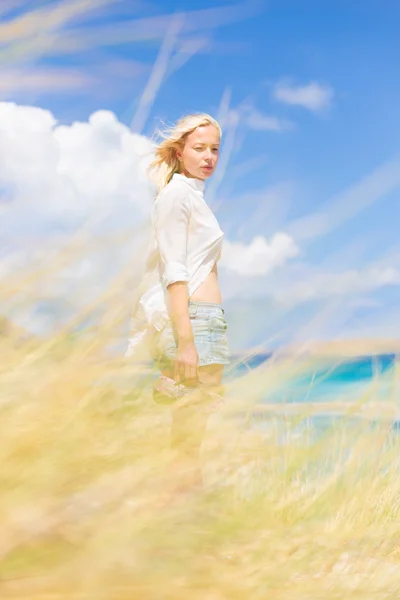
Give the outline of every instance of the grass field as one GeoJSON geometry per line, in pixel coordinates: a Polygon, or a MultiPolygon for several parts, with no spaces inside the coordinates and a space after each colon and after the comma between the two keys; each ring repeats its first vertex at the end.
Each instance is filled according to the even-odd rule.
{"type": "MultiPolygon", "coordinates": [[[[300,415],[289,415],[278,421],[270,420],[267,430],[252,427],[252,412],[265,386],[276,386],[290,367],[290,360],[228,385],[226,407],[211,417],[202,453],[205,488],[197,493],[182,493],[169,444],[169,410],[152,403],[149,387],[139,390],[129,364],[119,359],[108,359],[90,339],[71,339],[64,332],[51,339],[19,342],[4,333],[1,342],[1,395],[0,598],[40,599],[208,599],[361,599],[397,598],[400,592],[400,439],[390,431],[389,420],[372,429],[364,419],[350,429],[345,420],[320,439],[287,435],[283,444],[281,429],[273,424],[284,423],[287,433],[298,423],[300,415]]],[[[371,401],[367,392],[358,404],[343,409],[354,415],[371,401]]],[[[386,403],[395,409],[395,395],[386,403]]]]}

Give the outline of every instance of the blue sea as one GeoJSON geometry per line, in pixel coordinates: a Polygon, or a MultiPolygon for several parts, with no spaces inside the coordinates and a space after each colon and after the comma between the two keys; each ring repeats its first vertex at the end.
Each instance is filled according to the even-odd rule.
{"type": "MultiPolygon", "coordinates": [[[[274,385],[273,389],[262,390],[262,397],[258,399],[258,405],[276,405],[276,414],[302,415],[305,404],[313,406],[312,416],[308,417],[299,423],[298,431],[311,428],[321,432],[331,427],[332,423],[343,418],[346,411],[342,409],[357,401],[372,401],[376,404],[388,402],[399,405],[398,416],[390,417],[392,429],[400,432],[400,387],[398,373],[400,355],[393,354],[376,355],[337,359],[329,358],[319,359],[312,363],[313,366],[301,371],[301,375],[288,374],[288,378],[280,377],[279,385],[274,385]]],[[[238,355],[232,359],[234,367],[227,372],[224,378],[226,383],[230,383],[250,372],[267,372],[274,362],[274,356],[270,354],[257,354],[248,358],[238,355]]],[[[260,411],[257,418],[259,423],[270,420],[271,416],[260,411]]],[[[369,420],[372,423],[376,422],[379,408],[369,420]]],[[[362,417],[354,413],[349,419],[358,420],[362,417]]]]}
{"type": "MultiPolygon", "coordinates": [[[[396,358],[400,359],[395,353],[388,354],[337,359],[325,359],[307,372],[297,377],[290,376],[286,381],[282,382],[282,387],[280,391],[274,390],[271,396],[265,389],[265,400],[279,402],[294,403],[328,401],[341,397],[349,397],[361,392],[373,381],[393,383],[395,374],[396,358]]],[[[234,368],[229,371],[225,377],[225,381],[231,381],[236,378],[244,375],[250,371],[268,368],[273,360],[273,354],[259,354],[248,357],[237,355],[233,357],[234,368]]]]}

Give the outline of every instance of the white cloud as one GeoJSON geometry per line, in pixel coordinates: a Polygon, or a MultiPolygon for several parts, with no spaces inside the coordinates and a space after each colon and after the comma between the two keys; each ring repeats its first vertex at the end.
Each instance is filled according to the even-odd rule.
{"type": "Polygon", "coordinates": [[[284,234],[287,238],[286,247],[279,254],[280,260],[276,261],[267,249],[268,245],[263,237],[257,246],[262,249],[259,253],[254,243],[247,246],[243,244],[225,244],[221,263],[225,268],[220,273],[225,299],[233,300],[237,299],[256,300],[271,303],[278,309],[287,312],[302,306],[305,310],[309,307],[332,302],[353,307],[360,305],[367,296],[370,308],[377,299],[376,295],[383,289],[400,287],[400,267],[399,256],[389,255],[379,261],[368,264],[363,267],[354,268],[338,267],[334,270],[326,267],[322,264],[316,265],[300,260],[291,261],[290,258],[299,258],[299,252],[292,237],[284,234]],[[254,277],[244,279],[246,274],[254,277]]]}
{"type": "Polygon", "coordinates": [[[247,99],[240,104],[240,106],[235,110],[231,110],[229,116],[231,120],[239,121],[246,124],[251,129],[258,131],[272,131],[279,132],[293,128],[293,124],[286,120],[280,118],[274,115],[268,115],[263,113],[256,108],[251,100],[247,99]]]}
{"type": "Polygon", "coordinates": [[[150,161],[153,145],[148,138],[133,133],[109,111],[97,111],[85,122],[76,122],[70,125],[59,125],[51,112],[39,108],[2,102],[0,106],[0,188],[6,191],[7,201],[3,203],[0,225],[2,278],[7,278],[26,268],[34,269],[38,264],[51,266],[58,252],[78,230],[87,234],[75,239],[70,258],[57,268],[51,281],[44,281],[28,291],[26,299],[45,298],[56,309],[32,314],[36,332],[62,323],[61,312],[66,316],[80,310],[106,289],[112,279],[129,263],[132,277],[144,257],[148,221],[154,195],[145,173],[145,166],[150,161]],[[120,237],[121,231],[129,231],[132,235],[120,237]]]}
{"type": "MultiPolygon", "coordinates": [[[[319,273],[311,277],[307,280],[294,282],[288,286],[289,295],[291,303],[337,296],[347,296],[361,294],[392,285],[400,285],[400,271],[392,267],[388,266],[384,268],[372,266],[365,269],[345,271],[341,273],[319,273]]],[[[288,299],[287,293],[281,299],[288,299]]]]}
{"type": "Polygon", "coordinates": [[[347,304],[350,309],[374,309],[382,307],[382,302],[375,298],[367,296],[358,296],[349,299],[347,304]]]}
{"type": "Polygon", "coordinates": [[[278,132],[289,129],[293,126],[290,122],[271,115],[266,115],[254,108],[249,109],[251,110],[246,111],[244,116],[244,120],[248,127],[254,130],[261,131],[273,131],[278,132]]]}
{"type": "Polygon", "coordinates": [[[311,82],[304,85],[297,85],[288,81],[282,80],[275,85],[273,92],[274,97],[281,102],[291,105],[298,105],[312,111],[319,111],[330,107],[334,94],[333,90],[330,86],[316,82],[311,82]]]}
{"type": "Polygon", "coordinates": [[[388,286],[400,286],[400,269],[389,265],[374,264],[361,269],[346,270],[341,272],[325,272],[317,269],[313,270],[305,266],[303,268],[299,265],[293,270],[288,269],[284,277],[279,281],[269,282],[270,295],[277,301],[287,306],[293,306],[300,303],[337,297],[355,297],[372,292],[388,286]]]}
{"type": "Polygon", "coordinates": [[[150,159],[152,144],[147,138],[133,133],[109,111],[100,111],[93,113],[88,122],[76,122],[71,125],[58,125],[51,112],[38,108],[2,102],[0,106],[0,184],[12,191],[13,202],[9,203],[10,209],[16,205],[25,205],[45,219],[60,217],[66,221],[71,218],[76,221],[101,214],[104,218],[117,213],[136,212],[139,217],[148,213],[152,202],[152,191],[145,175],[145,165],[150,159]]]}
{"type": "Polygon", "coordinates": [[[255,276],[262,276],[283,265],[285,262],[299,254],[299,250],[291,237],[284,233],[278,233],[273,236],[269,244],[264,237],[260,236],[255,237],[249,245],[238,242],[230,242],[224,239],[224,244],[223,253],[221,259],[221,266],[242,276],[248,277],[255,276]]]}

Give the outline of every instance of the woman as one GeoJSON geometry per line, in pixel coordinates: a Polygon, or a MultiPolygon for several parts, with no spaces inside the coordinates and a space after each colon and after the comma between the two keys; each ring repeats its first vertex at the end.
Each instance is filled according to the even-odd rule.
{"type": "Polygon", "coordinates": [[[217,121],[206,113],[184,116],[157,147],[155,159],[149,168],[157,183],[158,192],[153,209],[154,247],[153,261],[157,266],[162,299],[153,291],[142,299],[142,310],[156,330],[151,343],[151,353],[162,374],[161,381],[175,381],[186,393],[184,402],[178,401],[172,409],[172,445],[190,468],[195,481],[201,480],[198,458],[209,412],[206,407],[221,391],[224,365],[229,364],[227,330],[218,278],[217,263],[221,255],[223,233],[213,213],[204,200],[203,194],[205,183],[214,173],[217,165],[222,132],[217,121]]]}

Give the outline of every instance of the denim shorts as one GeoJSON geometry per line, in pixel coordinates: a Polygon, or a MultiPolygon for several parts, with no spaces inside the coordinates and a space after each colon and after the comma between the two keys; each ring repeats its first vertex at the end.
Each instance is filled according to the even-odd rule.
{"type": "MultiPolygon", "coordinates": [[[[198,366],[204,366],[214,364],[230,364],[228,339],[227,330],[228,326],[224,316],[225,312],[221,305],[214,303],[189,301],[189,313],[195,344],[199,358],[198,366]]],[[[171,366],[175,359],[177,348],[170,320],[168,321],[164,328],[160,331],[156,333],[151,354],[159,369],[163,370],[171,366]]]]}

